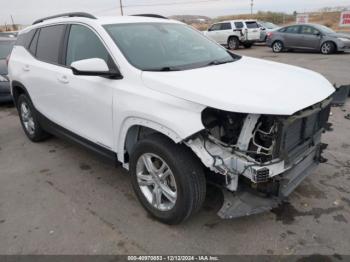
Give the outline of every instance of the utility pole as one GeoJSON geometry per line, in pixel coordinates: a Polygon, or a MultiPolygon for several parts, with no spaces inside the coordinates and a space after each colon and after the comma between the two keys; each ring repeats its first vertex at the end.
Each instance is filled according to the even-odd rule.
{"type": "Polygon", "coordinates": [[[253,14],[253,12],[254,0],[251,0],[251,5],[250,3],[251,7],[251,17],[253,14]]]}
{"type": "Polygon", "coordinates": [[[122,0],[120,0],[120,8],[121,14],[123,17],[123,7],[122,0]]]}
{"type": "Polygon", "coordinates": [[[14,20],[12,15],[10,15],[12,23],[12,30],[16,30],[14,20]]]}

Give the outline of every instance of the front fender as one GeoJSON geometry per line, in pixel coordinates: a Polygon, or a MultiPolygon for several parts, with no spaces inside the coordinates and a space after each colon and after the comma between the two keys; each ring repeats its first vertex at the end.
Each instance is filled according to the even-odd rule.
{"type": "Polygon", "coordinates": [[[116,133],[115,144],[115,148],[120,162],[124,163],[125,142],[129,129],[134,126],[143,126],[157,131],[167,136],[176,143],[178,143],[190,136],[204,129],[201,118],[201,112],[205,107],[201,105],[152,90],[148,89],[144,94],[138,93],[138,95],[127,93],[118,93],[117,98],[118,103],[114,105],[114,126],[116,133]]]}

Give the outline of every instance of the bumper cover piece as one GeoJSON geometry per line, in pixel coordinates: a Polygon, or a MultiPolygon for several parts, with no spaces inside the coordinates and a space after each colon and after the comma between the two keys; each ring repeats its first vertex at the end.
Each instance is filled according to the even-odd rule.
{"type": "Polygon", "coordinates": [[[266,197],[259,195],[255,192],[247,191],[238,191],[233,193],[223,189],[224,201],[223,205],[219,211],[218,216],[223,219],[229,219],[256,214],[268,211],[276,207],[283,202],[296,187],[308,176],[312,173],[319,163],[320,153],[322,150],[321,145],[315,148],[315,150],[302,160],[295,166],[283,174],[280,180],[280,187],[278,196],[266,197]]]}

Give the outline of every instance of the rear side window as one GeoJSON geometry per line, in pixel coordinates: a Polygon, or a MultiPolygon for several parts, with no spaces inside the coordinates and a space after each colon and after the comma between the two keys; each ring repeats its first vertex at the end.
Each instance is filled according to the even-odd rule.
{"type": "Polygon", "coordinates": [[[244,27],[243,22],[236,22],[234,23],[236,28],[238,29],[242,29],[244,27]]]}
{"type": "Polygon", "coordinates": [[[228,30],[232,29],[231,24],[229,23],[222,23],[221,26],[221,30],[228,30]]]}
{"type": "Polygon", "coordinates": [[[251,22],[246,22],[246,25],[248,29],[252,29],[259,28],[258,24],[256,24],[258,23],[253,21],[251,22]]]}
{"type": "Polygon", "coordinates": [[[299,26],[289,26],[291,27],[287,27],[285,31],[286,33],[297,34],[299,33],[299,26]]]}
{"type": "Polygon", "coordinates": [[[40,31],[37,45],[36,56],[39,60],[45,61],[50,63],[59,64],[60,50],[62,40],[63,42],[63,38],[65,31],[65,25],[53,25],[55,26],[50,26],[41,28],[40,31]]]}
{"type": "Polygon", "coordinates": [[[26,48],[28,48],[34,35],[36,31],[35,29],[32,30],[26,33],[19,34],[17,38],[16,45],[18,46],[22,46],[26,48]]]}
{"type": "Polygon", "coordinates": [[[35,33],[34,37],[33,37],[32,41],[31,41],[29,46],[28,49],[31,54],[35,56],[36,55],[36,51],[37,45],[39,35],[39,31],[38,29],[35,33]]]}
{"type": "Polygon", "coordinates": [[[69,66],[73,62],[85,59],[94,58],[100,58],[104,60],[111,67],[111,60],[108,52],[105,47],[95,33],[88,28],[84,26],[78,25],[72,25],[70,31],[67,48],[66,63],[69,66]]]}

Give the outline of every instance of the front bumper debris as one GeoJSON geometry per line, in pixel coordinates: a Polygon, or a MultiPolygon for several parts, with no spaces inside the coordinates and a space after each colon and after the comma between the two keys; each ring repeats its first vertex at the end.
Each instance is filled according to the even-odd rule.
{"type": "Polygon", "coordinates": [[[303,159],[297,164],[279,177],[279,188],[278,195],[268,197],[259,195],[259,193],[251,189],[244,189],[233,192],[223,189],[224,201],[223,205],[219,211],[218,216],[223,219],[229,219],[256,214],[268,211],[276,207],[287,199],[287,198],[302,181],[313,172],[322,158],[321,154],[323,149],[325,148],[324,144],[319,144],[319,146],[315,148],[313,152],[303,159]]]}

